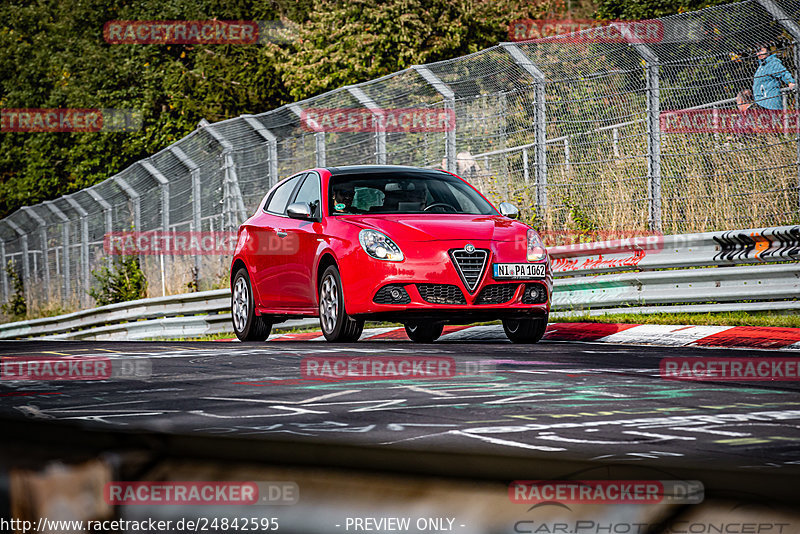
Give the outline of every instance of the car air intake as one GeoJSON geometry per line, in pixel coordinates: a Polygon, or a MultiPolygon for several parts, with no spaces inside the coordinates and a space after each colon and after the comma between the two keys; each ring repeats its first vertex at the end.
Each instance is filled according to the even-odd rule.
{"type": "Polygon", "coordinates": [[[475,304],[479,305],[496,304],[502,304],[511,300],[514,296],[520,284],[494,284],[485,286],[476,299],[475,304]]]}
{"type": "Polygon", "coordinates": [[[488,255],[488,251],[479,249],[469,252],[463,249],[454,249],[449,251],[450,256],[461,278],[469,292],[473,293],[478,285],[482,277],[486,267],[488,255]]]}
{"type": "Polygon", "coordinates": [[[461,290],[456,285],[442,284],[417,284],[417,288],[423,300],[430,303],[437,304],[466,304],[465,298],[461,290]]]}
{"type": "Polygon", "coordinates": [[[386,285],[379,290],[374,297],[373,301],[378,304],[408,304],[411,302],[410,298],[403,285],[386,285]]]}

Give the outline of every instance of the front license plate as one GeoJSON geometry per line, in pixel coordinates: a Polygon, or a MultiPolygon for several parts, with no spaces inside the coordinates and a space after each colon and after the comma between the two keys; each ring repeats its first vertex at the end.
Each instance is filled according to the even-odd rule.
{"type": "Polygon", "coordinates": [[[503,264],[493,264],[493,277],[496,279],[520,279],[545,278],[545,264],[541,263],[537,264],[519,263],[505,263],[503,264]]]}

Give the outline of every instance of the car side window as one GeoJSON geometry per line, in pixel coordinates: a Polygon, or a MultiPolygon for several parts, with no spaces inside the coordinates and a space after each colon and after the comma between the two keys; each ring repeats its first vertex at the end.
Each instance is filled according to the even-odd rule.
{"type": "Polygon", "coordinates": [[[288,201],[300,179],[304,177],[306,173],[303,173],[287,180],[274,191],[271,197],[267,202],[265,207],[265,211],[277,215],[284,215],[288,204],[288,201]]]}
{"type": "Polygon", "coordinates": [[[301,202],[308,203],[312,208],[312,217],[317,218],[320,216],[321,197],[319,176],[314,172],[312,172],[307,174],[306,178],[300,187],[295,198],[292,202],[301,202]]]}

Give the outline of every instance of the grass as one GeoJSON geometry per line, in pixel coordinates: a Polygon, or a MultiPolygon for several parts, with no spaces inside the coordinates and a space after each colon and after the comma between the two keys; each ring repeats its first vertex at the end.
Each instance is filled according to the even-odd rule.
{"type": "Polygon", "coordinates": [[[623,313],[594,316],[584,315],[577,315],[555,318],[551,318],[551,322],[586,322],[609,323],[659,324],[678,325],[709,325],[732,326],[785,327],[800,328],[800,313],[780,312],[751,312],[734,311],[730,312],[704,313],[669,313],[647,314],[623,313]]]}

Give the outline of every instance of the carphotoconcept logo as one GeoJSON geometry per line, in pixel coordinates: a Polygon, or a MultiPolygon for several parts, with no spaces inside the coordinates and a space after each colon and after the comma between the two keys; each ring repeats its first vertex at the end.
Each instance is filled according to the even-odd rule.
{"type": "Polygon", "coordinates": [[[105,484],[103,494],[105,502],[110,505],[293,505],[299,501],[299,487],[295,482],[287,481],[144,481],[128,482],[114,481],[105,484]]]}
{"type": "Polygon", "coordinates": [[[0,110],[0,132],[46,132],[79,133],[129,131],[141,130],[142,125],[142,115],[139,111],[130,109],[90,108],[17,108],[0,110]]]}
{"type": "Polygon", "coordinates": [[[398,133],[421,132],[445,132],[454,130],[456,125],[455,111],[451,109],[421,108],[390,108],[376,109],[354,108],[309,108],[303,110],[301,114],[301,125],[304,130],[316,132],[381,132],[398,133]]]}
{"type": "Polygon", "coordinates": [[[0,380],[11,381],[39,381],[84,380],[132,379],[146,378],[152,376],[152,364],[150,360],[145,358],[115,358],[87,356],[70,356],[58,358],[45,358],[13,356],[0,359],[0,380]]]}
{"type": "Polygon", "coordinates": [[[800,358],[783,357],[779,358],[769,357],[760,358],[756,357],[673,357],[660,360],[660,376],[665,379],[676,380],[699,381],[793,381],[800,380],[800,358]]]}

